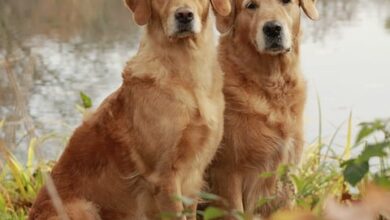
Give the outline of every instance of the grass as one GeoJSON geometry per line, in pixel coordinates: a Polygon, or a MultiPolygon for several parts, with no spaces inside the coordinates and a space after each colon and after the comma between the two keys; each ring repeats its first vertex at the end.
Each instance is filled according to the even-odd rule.
{"type": "MultiPolygon", "coordinates": [[[[378,120],[360,124],[360,129],[355,140],[352,139],[352,113],[347,121],[347,135],[343,153],[337,154],[334,150],[334,141],[341,127],[337,129],[327,144],[321,136],[312,144],[307,146],[302,163],[298,166],[283,165],[274,173],[259,174],[259,178],[268,177],[274,175],[293,184],[295,191],[292,201],[291,209],[278,211],[270,218],[277,220],[312,219],[324,219],[326,208],[329,198],[334,198],[338,205],[364,201],[365,196],[370,187],[375,185],[376,189],[385,190],[390,190],[390,171],[389,160],[390,138],[390,120],[378,120]],[[360,148],[364,149],[353,157],[352,151],[360,148]],[[303,213],[306,217],[302,217],[303,213]]],[[[0,150],[2,157],[0,161],[0,219],[4,220],[19,219],[25,219],[29,209],[38,191],[45,181],[45,177],[55,162],[44,162],[35,156],[36,149],[50,138],[44,136],[31,139],[27,147],[28,152],[26,160],[18,161],[6,145],[0,139],[0,150]]],[[[230,210],[222,210],[214,207],[210,207],[199,213],[206,220],[214,219],[226,215],[234,215],[238,219],[251,219],[244,214],[230,210]]],[[[85,109],[91,106],[92,102],[86,94],[81,93],[82,104],[77,107],[85,114],[85,109]]],[[[217,196],[201,192],[201,197],[206,200],[221,199],[217,196]]],[[[274,198],[259,198],[259,206],[263,205],[274,198]]],[[[178,198],[188,205],[193,202],[188,198],[178,198]]],[[[3,120],[0,123],[0,131],[7,122],[3,120]]],[[[171,219],[170,215],[163,215],[161,219],[171,219]]],[[[321,122],[319,130],[321,131],[321,122]]]]}
{"type": "Polygon", "coordinates": [[[37,146],[38,140],[34,138],[30,142],[28,149],[28,157],[25,163],[18,161],[14,155],[5,147],[4,143],[0,142],[0,151],[4,157],[0,164],[1,169],[0,178],[0,219],[25,219],[29,208],[31,205],[38,191],[42,187],[44,180],[43,173],[49,171],[52,164],[50,163],[39,163],[35,165],[34,149],[37,146]]]}

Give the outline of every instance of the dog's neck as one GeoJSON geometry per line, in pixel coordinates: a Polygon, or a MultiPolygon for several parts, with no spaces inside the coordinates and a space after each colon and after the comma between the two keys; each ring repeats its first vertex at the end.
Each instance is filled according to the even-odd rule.
{"type": "Polygon", "coordinates": [[[221,63],[221,67],[227,72],[231,72],[233,74],[239,74],[247,80],[251,81],[256,84],[263,85],[268,83],[272,83],[273,79],[277,79],[286,78],[286,80],[290,80],[291,78],[295,78],[295,75],[300,74],[299,51],[299,37],[294,38],[294,42],[290,52],[276,55],[264,54],[259,53],[253,44],[249,43],[245,43],[232,33],[231,33],[221,37],[219,49],[219,59],[221,63]]]}

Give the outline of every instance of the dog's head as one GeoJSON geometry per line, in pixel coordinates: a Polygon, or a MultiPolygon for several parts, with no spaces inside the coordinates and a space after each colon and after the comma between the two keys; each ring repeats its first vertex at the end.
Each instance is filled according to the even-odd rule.
{"type": "Polygon", "coordinates": [[[219,11],[221,16],[229,15],[230,11],[228,0],[125,0],[125,2],[130,9],[134,14],[134,19],[138,25],[153,24],[161,27],[167,37],[172,38],[186,38],[195,36],[200,33],[203,29],[208,16],[209,11],[210,1],[214,3],[216,11],[219,11]]]}
{"type": "Polygon", "coordinates": [[[217,15],[217,27],[219,31],[223,33],[231,30],[240,39],[253,45],[260,54],[269,54],[274,55],[289,52],[294,45],[294,38],[299,35],[300,13],[300,8],[302,8],[306,15],[313,20],[318,19],[318,12],[315,6],[315,0],[231,0],[234,9],[230,16],[223,16],[217,15]]]}

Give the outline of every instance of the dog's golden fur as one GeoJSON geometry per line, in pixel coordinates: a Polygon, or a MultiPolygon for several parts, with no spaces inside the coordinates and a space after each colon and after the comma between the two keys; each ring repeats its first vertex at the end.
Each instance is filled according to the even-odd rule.
{"type": "MultiPolygon", "coordinates": [[[[127,0],[126,2],[134,14],[135,21],[141,25],[147,24],[138,53],[128,63],[123,73],[123,84],[119,89],[106,99],[93,115],[89,118],[74,132],[65,151],[51,173],[54,184],[64,205],[64,209],[71,220],[126,219],[140,220],[158,218],[159,212],[183,212],[183,203],[172,198],[181,195],[196,199],[198,191],[201,190],[204,170],[213,157],[222,138],[224,101],[222,91],[223,75],[218,63],[216,50],[213,44],[212,24],[210,20],[209,9],[210,5],[209,0],[194,1],[190,0],[127,0]],[[192,8],[200,19],[202,27],[200,32],[191,37],[179,38],[168,36],[165,30],[166,19],[172,8],[182,4],[192,8]]],[[[42,188],[30,212],[29,220],[60,219],[54,208],[47,189],[42,188]]],[[[213,5],[220,11],[228,15],[230,9],[218,0],[213,0],[213,5]]]]}
{"type": "Polygon", "coordinates": [[[217,16],[219,30],[226,33],[220,38],[219,53],[219,59],[221,67],[225,73],[224,93],[226,101],[224,134],[221,148],[207,173],[212,192],[227,200],[229,209],[234,209],[251,214],[257,214],[268,215],[274,207],[286,201],[289,189],[283,188],[278,190],[278,182],[275,177],[267,178],[260,178],[260,173],[276,171],[279,165],[284,163],[297,164],[301,154],[303,143],[303,114],[306,95],[306,84],[300,69],[299,56],[300,21],[300,5],[306,4],[305,11],[311,18],[316,19],[318,15],[312,0],[294,0],[286,6],[280,0],[254,0],[259,6],[257,13],[244,8],[248,0],[233,0],[233,13],[229,16],[217,16]],[[257,28],[267,20],[285,20],[291,34],[292,46],[289,53],[274,54],[259,50],[255,42],[257,28]],[[258,200],[265,197],[270,198],[277,196],[271,203],[257,208],[258,200]]]}

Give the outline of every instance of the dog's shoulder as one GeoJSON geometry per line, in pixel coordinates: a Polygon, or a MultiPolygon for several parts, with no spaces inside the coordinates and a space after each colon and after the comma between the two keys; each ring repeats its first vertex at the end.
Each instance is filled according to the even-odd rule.
{"type": "Polygon", "coordinates": [[[127,62],[123,72],[122,71],[122,76],[125,82],[134,79],[151,79],[157,81],[161,81],[169,75],[169,71],[161,61],[161,60],[156,58],[150,54],[145,52],[139,52],[137,55],[127,62]]]}

